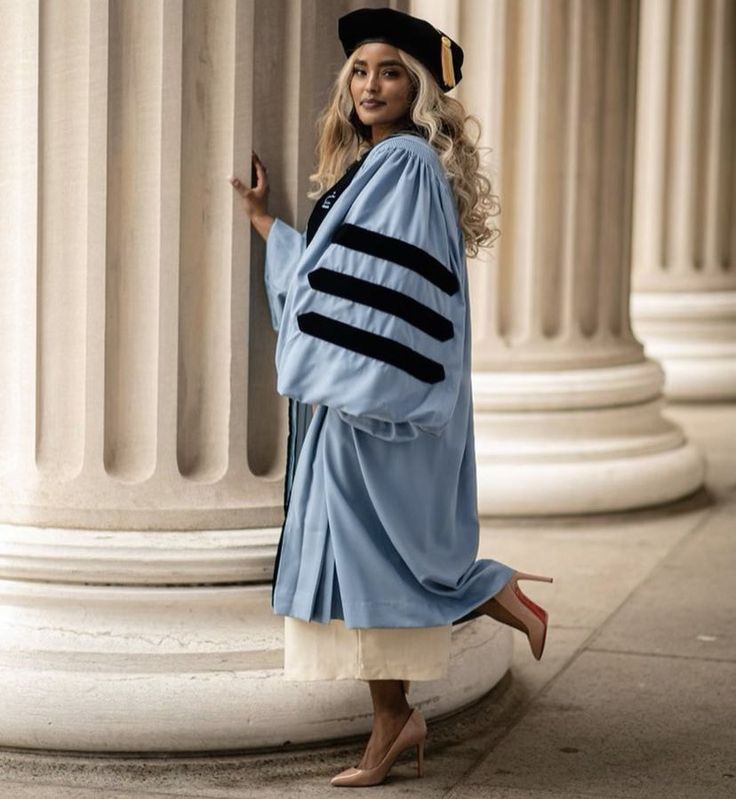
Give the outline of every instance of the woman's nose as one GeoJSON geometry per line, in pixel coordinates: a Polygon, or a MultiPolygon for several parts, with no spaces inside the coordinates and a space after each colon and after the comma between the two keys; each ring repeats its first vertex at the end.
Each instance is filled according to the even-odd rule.
{"type": "Polygon", "coordinates": [[[376,89],[378,86],[378,77],[377,73],[373,72],[369,72],[367,79],[367,87],[369,88],[376,89]]]}

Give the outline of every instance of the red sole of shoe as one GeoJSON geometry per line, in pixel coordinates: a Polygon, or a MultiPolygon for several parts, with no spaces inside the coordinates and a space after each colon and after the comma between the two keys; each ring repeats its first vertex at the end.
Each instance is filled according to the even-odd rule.
{"type": "Polygon", "coordinates": [[[545,612],[544,627],[544,631],[539,653],[537,660],[541,660],[544,650],[546,642],[547,633],[548,625],[547,621],[548,617],[545,612]]]}
{"type": "Polygon", "coordinates": [[[514,589],[517,596],[522,603],[538,617],[543,624],[543,636],[538,658],[535,654],[537,660],[541,659],[545,647],[548,623],[548,613],[523,593],[519,587],[515,584],[514,589]]]}

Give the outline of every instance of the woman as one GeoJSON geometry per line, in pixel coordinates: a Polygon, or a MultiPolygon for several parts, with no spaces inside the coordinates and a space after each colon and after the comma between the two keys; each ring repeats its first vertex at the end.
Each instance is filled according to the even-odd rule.
{"type": "Polygon", "coordinates": [[[426,726],[420,712],[408,705],[404,691],[409,679],[434,679],[446,673],[450,625],[485,614],[525,632],[537,660],[543,654],[548,614],[521,593],[517,579],[552,580],[522,573],[492,559],[477,560],[478,529],[470,365],[470,324],[465,256],[492,242],[490,182],[479,172],[477,149],[467,136],[462,105],[444,94],[460,80],[463,50],[429,23],[390,9],[359,9],[339,19],[338,33],[347,57],[320,123],[316,205],[303,235],[267,213],[267,170],[254,153],[257,185],[250,189],[231,177],[254,227],[267,241],[265,279],[274,328],[277,332],[277,391],[291,399],[285,520],[274,568],[273,610],[285,616],[285,675],[313,679],[352,677],[368,680],[374,707],[374,728],[361,762],[332,778],[332,785],[374,785],[382,782],[399,753],[416,745],[418,772],[421,776],[426,726]],[[316,409],[304,436],[303,411],[311,403],[316,409]],[[445,673],[426,665],[439,650],[445,673]],[[305,665],[316,650],[322,660],[305,665]]]}

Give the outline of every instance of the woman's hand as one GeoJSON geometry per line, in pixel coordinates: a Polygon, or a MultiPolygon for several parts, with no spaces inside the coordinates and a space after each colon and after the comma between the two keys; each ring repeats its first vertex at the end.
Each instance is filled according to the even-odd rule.
{"type": "Polygon", "coordinates": [[[244,209],[251,222],[262,237],[266,240],[273,218],[267,212],[269,187],[267,171],[255,152],[252,152],[252,161],[256,175],[256,184],[253,188],[249,188],[239,179],[235,176],[230,176],[229,180],[242,199],[244,209]]]}

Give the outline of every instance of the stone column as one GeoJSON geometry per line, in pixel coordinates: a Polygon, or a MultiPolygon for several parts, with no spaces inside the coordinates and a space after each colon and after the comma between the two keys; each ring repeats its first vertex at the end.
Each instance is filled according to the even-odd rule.
{"type": "Polygon", "coordinates": [[[456,33],[465,48],[469,65],[457,95],[481,121],[488,166],[503,212],[495,219],[502,232],[490,255],[470,263],[474,349],[474,390],[480,512],[492,515],[543,515],[621,510],[665,502],[697,490],[703,478],[703,462],[678,427],[662,414],[662,370],[644,351],[630,329],[628,310],[634,139],[634,114],[638,5],[624,0],[592,2],[471,0],[456,4],[456,33]]]}
{"type": "Polygon", "coordinates": [[[666,394],[673,400],[736,400],[736,125],[736,7],[731,0],[679,0],[642,0],[641,6],[634,219],[632,319],[636,330],[651,355],[661,360],[666,372],[666,394]]]}
{"type": "MultiPolygon", "coordinates": [[[[253,145],[277,175],[273,205],[294,224],[306,221],[306,177],[311,170],[314,118],[341,57],[335,35],[338,3],[221,1],[199,3],[0,0],[0,105],[5,112],[0,138],[3,209],[0,221],[0,580],[4,611],[0,617],[0,746],[114,752],[219,750],[307,741],[363,732],[370,727],[370,694],[360,682],[309,685],[283,681],[283,619],[270,611],[270,578],[282,517],[285,428],[284,402],[275,394],[274,343],[262,282],[263,243],[254,240],[226,175],[248,176],[253,145]]],[[[493,686],[509,664],[510,634],[491,623],[458,625],[449,681],[414,686],[411,699],[430,705],[429,717],[464,705],[493,686]]]]}

